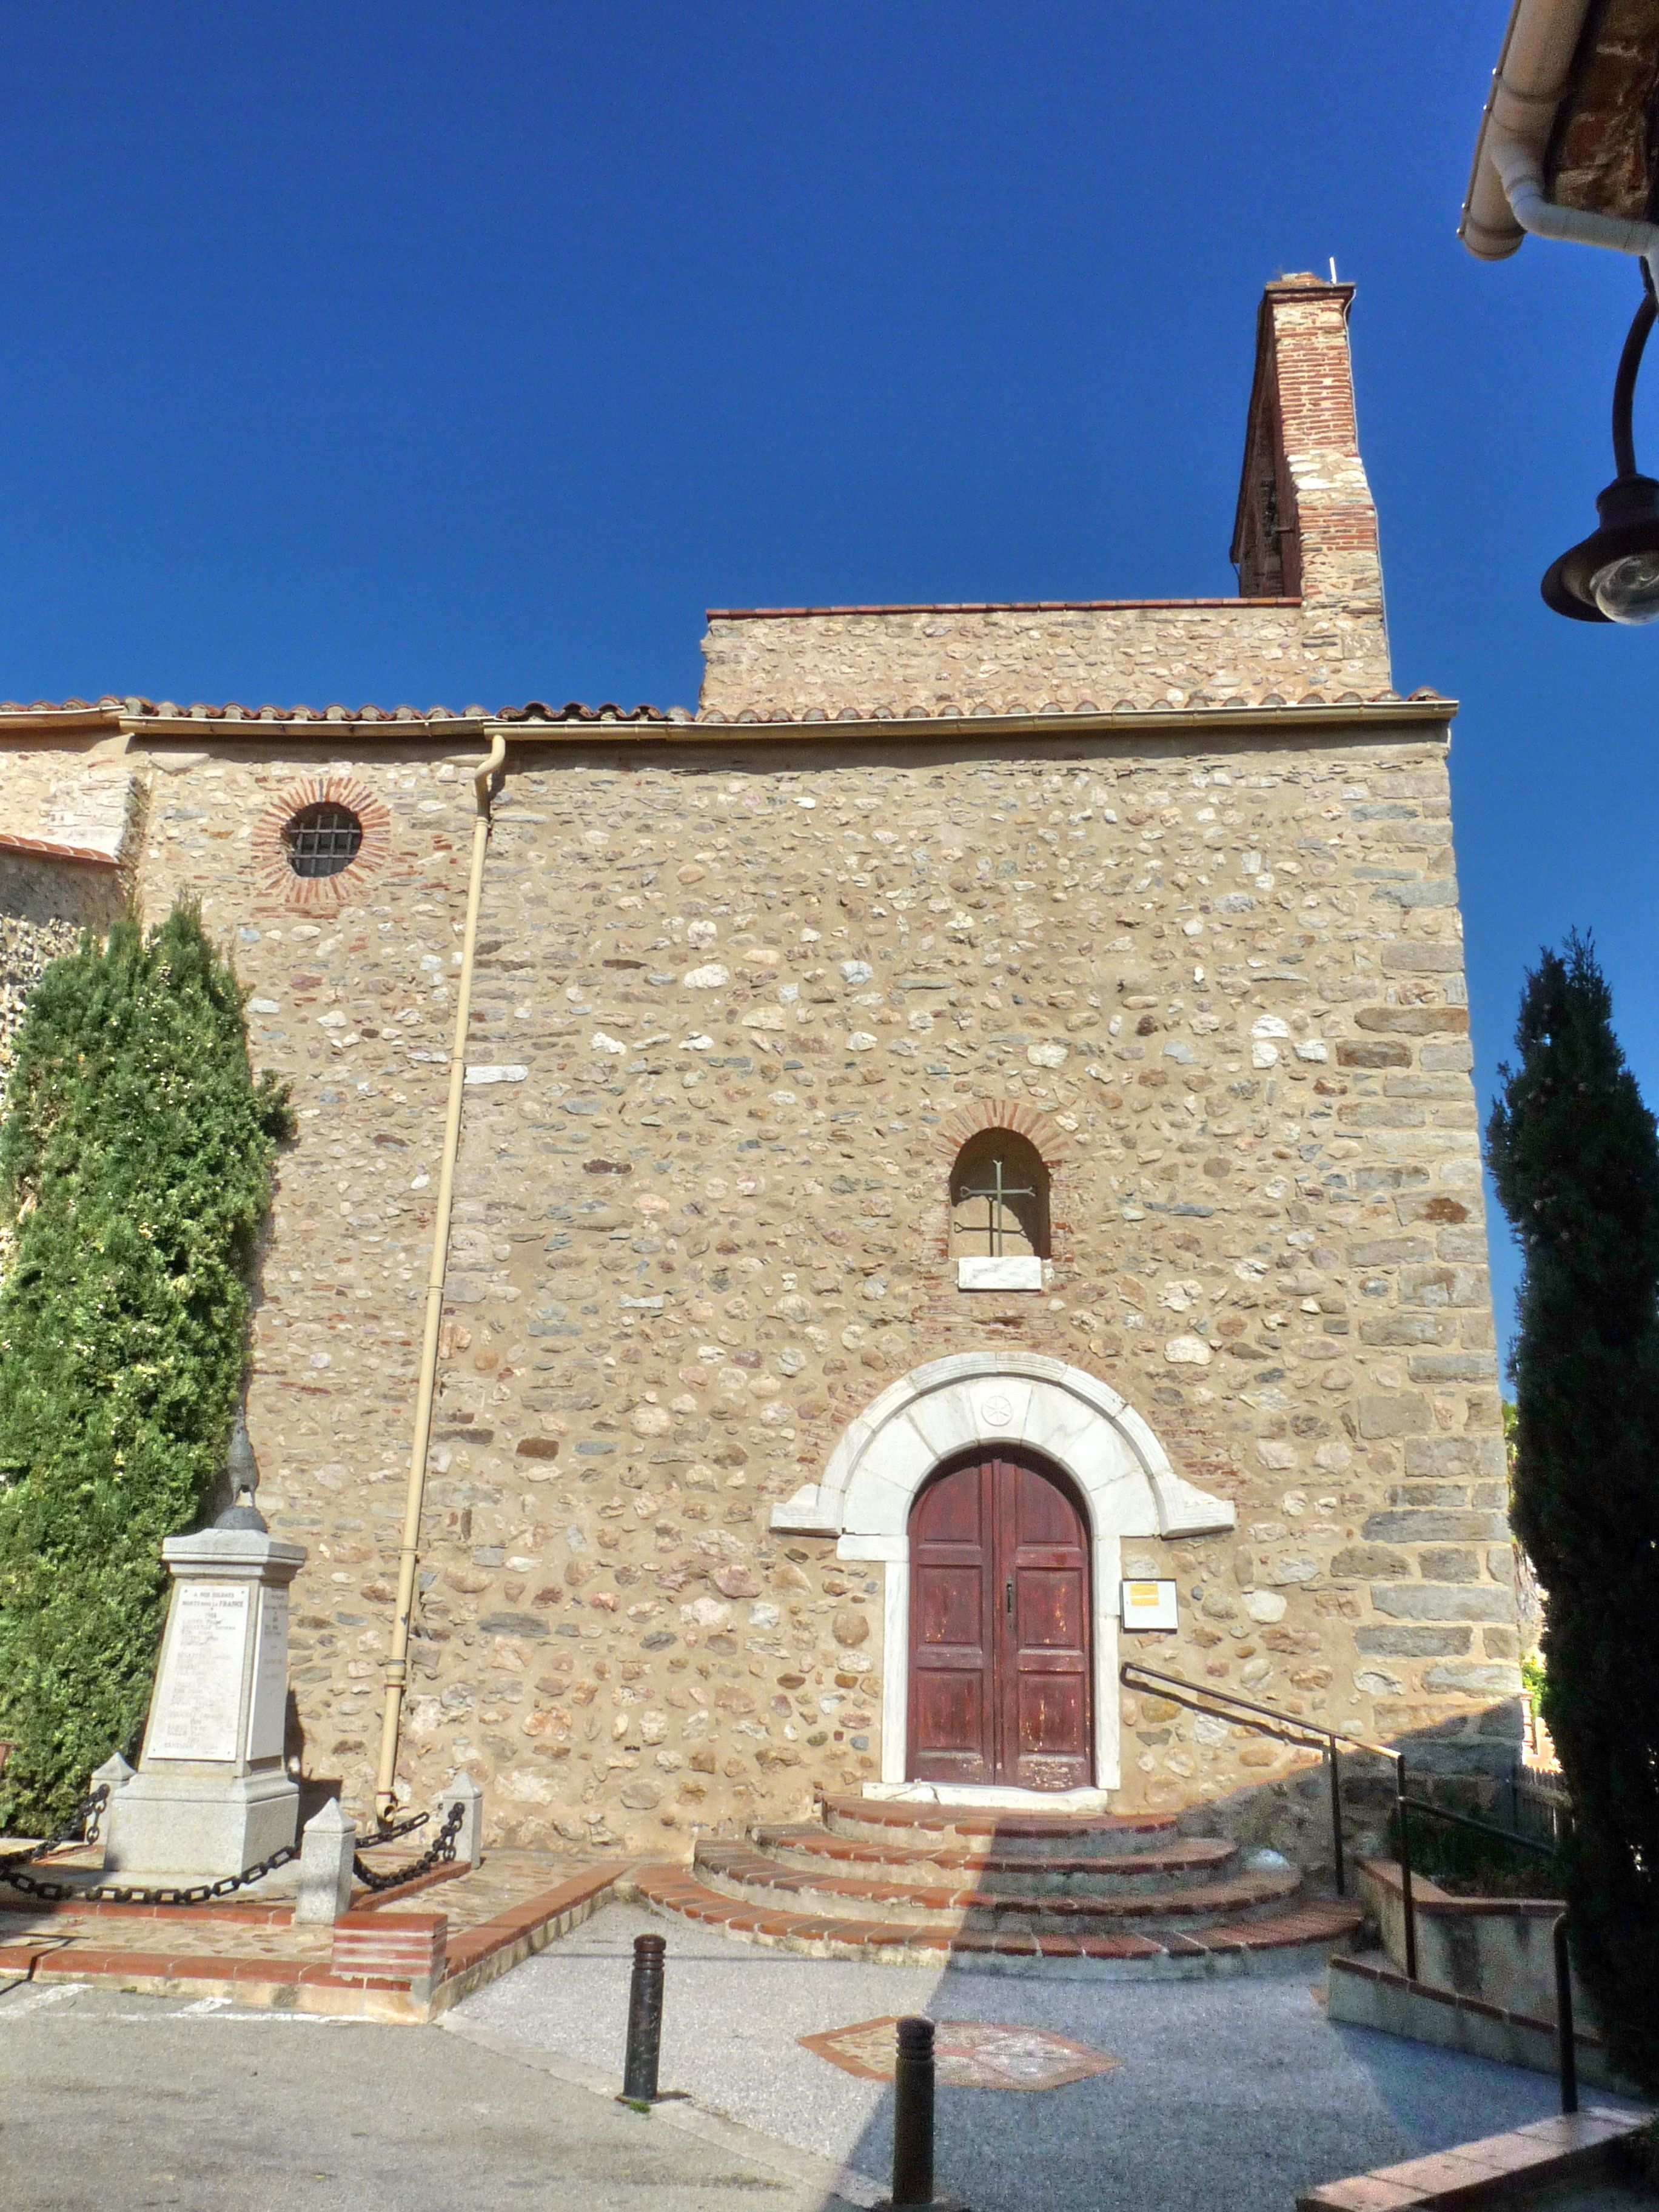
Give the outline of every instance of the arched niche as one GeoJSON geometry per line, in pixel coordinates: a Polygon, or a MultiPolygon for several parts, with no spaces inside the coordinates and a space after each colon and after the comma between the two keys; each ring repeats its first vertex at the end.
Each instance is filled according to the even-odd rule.
{"type": "Polygon", "coordinates": [[[1109,1385],[1061,1360],[1039,1355],[983,1352],[954,1355],[915,1369],[890,1385],[842,1433],[819,1482],[805,1486],[770,1516],[775,1530],[836,1536],[840,1558],[882,1563],[885,1571],[881,1787],[897,1793],[905,1788],[906,1673],[908,1628],[908,1527],[911,1502],[931,1473],[951,1455],[981,1444],[1018,1443],[1052,1459],[1074,1481],[1088,1512],[1093,1561],[1097,1791],[1118,1786],[1117,1598],[1124,1538],[1175,1538],[1222,1532],[1236,1523],[1233,1503],[1203,1492],[1177,1475],[1152,1428],[1109,1385]]]}

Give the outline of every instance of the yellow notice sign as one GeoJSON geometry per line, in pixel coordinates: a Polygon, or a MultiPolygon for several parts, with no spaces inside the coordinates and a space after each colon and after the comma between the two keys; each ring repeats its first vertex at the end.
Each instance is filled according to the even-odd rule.
{"type": "Polygon", "coordinates": [[[1121,1583],[1121,1618],[1125,1629],[1172,1630],[1177,1626],[1176,1585],[1174,1580],[1124,1580],[1121,1583]]]}

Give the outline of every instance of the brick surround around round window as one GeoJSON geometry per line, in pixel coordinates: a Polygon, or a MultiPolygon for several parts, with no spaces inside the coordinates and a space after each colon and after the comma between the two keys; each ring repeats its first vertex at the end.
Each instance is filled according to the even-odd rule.
{"type": "Polygon", "coordinates": [[[389,850],[391,819],[387,808],[367,786],[349,775],[331,773],[301,778],[284,788],[263,811],[255,830],[256,865],[262,888],[291,908],[331,913],[355,900],[368,889],[382,867],[389,850]],[[292,866],[283,832],[297,815],[320,805],[347,810],[361,823],[361,844],[348,865],[331,874],[301,877],[292,866]]]}

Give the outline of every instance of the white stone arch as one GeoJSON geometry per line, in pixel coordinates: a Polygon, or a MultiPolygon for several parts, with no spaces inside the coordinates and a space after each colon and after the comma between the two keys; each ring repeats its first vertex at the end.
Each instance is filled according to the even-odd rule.
{"type": "Polygon", "coordinates": [[[805,1486],[771,1514],[775,1530],[836,1535],[839,1557],[884,1563],[886,1579],[882,1700],[881,1790],[1026,1802],[1030,1792],[947,1790],[944,1785],[907,1784],[909,1509],[919,1488],[942,1460],[977,1444],[1020,1444],[1044,1455],[1069,1475],[1081,1494],[1089,1516],[1092,1552],[1096,1788],[1098,1793],[1120,1786],[1116,1603],[1124,1537],[1169,1538],[1218,1532],[1234,1526],[1235,1507],[1180,1478],[1148,1424],[1107,1384],[1058,1359],[1038,1355],[987,1352],[955,1355],[927,1364],[894,1382],[842,1434],[819,1482],[805,1486]]]}

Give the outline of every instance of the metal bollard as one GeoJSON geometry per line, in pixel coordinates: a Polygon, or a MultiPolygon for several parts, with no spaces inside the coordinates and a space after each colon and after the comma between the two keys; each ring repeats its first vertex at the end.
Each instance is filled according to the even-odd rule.
{"type": "Polygon", "coordinates": [[[892,2195],[878,2201],[878,2212],[965,2212],[956,2201],[934,2195],[933,2158],[934,2151],[935,2024],[925,2017],[911,2016],[897,2021],[893,2131],[892,2195]]]}
{"type": "Polygon", "coordinates": [[[896,2208],[931,2206],[933,2203],[934,2103],[935,2085],[934,2024],[925,2017],[909,2016],[897,2021],[893,2132],[892,2206],[896,2208]]]}
{"type": "Polygon", "coordinates": [[[635,1938],[622,2101],[650,2104],[659,2100],[659,2074],[663,2009],[665,1938],[646,1934],[635,1938]]]}

